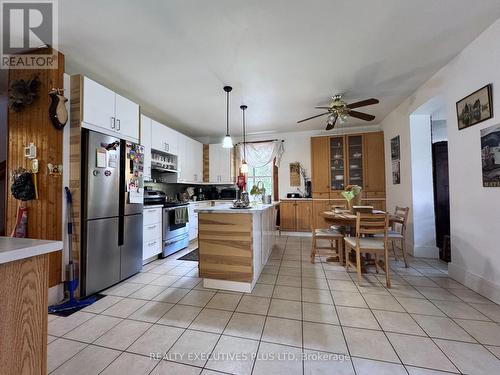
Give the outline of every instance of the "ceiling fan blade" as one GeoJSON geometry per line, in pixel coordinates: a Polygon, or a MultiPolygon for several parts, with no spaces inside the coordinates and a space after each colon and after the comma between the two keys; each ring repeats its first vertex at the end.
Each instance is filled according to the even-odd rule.
{"type": "Polygon", "coordinates": [[[370,105],[377,104],[379,103],[379,100],[374,98],[370,98],[372,99],[368,99],[353,103],[347,105],[348,108],[352,109],[370,105]]]}
{"type": "Polygon", "coordinates": [[[349,111],[349,116],[361,119],[367,121],[371,121],[375,119],[375,116],[368,114],[356,111],[351,111],[353,110],[349,111]]]}
{"type": "Polygon", "coordinates": [[[324,129],[328,131],[329,130],[333,129],[335,127],[337,119],[334,120],[336,121],[334,121],[330,123],[330,122],[328,123],[326,128],[324,129]]]}
{"type": "Polygon", "coordinates": [[[330,109],[330,107],[322,106],[317,106],[313,108],[320,109],[330,109]]]}
{"type": "Polygon", "coordinates": [[[327,112],[317,115],[301,120],[296,123],[299,123],[304,122],[315,118],[323,116],[327,114],[329,114],[329,112],[327,112]]]}

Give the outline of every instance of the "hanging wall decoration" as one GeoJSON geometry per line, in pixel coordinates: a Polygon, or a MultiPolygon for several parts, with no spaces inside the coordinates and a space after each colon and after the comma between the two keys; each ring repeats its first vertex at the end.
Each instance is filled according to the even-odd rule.
{"type": "Polygon", "coordinates": [[[68,119],[68,115],[65,103],[69,100],[63,95],[65,89],[58,89],[54,88],[48,93],[51,99],[51,103],[49,109],[49,116],[52,123],[57,129],[61,130],[65,125],[68,119]]]}
{"type": "Polygon", "coordinates": [[[38,96],[38,93],[41,83],[38,76],[36,75],[28,80],[20,79],[13,81],[8,91],[9,97],[8,101],[8,105],[11,110],[15,112],[19,112],[23,110],[27,106],[31,105],[38,96]]]}
{"type": "Polygon", "coordinates": [[[400,179],[400,138],[398,135],[390,140],[391,151],[392,173],[393,184],[400,184],[401,180],[400,179]]]}
{"type": "Polygon", "coordinates": [[[482,165],[483,187],[500,187],[500,124],[481,130],[481,145],[482,165]]]}
{"type": "Polygon", "coordinates": [[[300,175],[301,170],[300,163],[298,162],[292,162],[294,163],[290,163],[290,186],[301,186],[301,173],[300,175]]]}
{"type": "Polygon", "coordinates": [[[469,95],[456,103],[458,129],[461,130],[489,119],[493,117],[492,90],[492,85],[489,84],[469,95]]]}

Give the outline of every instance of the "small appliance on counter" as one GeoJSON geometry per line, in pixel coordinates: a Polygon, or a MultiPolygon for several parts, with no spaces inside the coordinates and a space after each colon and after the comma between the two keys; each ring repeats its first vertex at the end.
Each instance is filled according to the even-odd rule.
{"type": "Polygon", "coordinates": [[[164,204],[166,200],[166,196],[165,192],[157,190],[153,190],[146,188],[144,192],[144,205],[162,205],[164,204]]]}
{"type": "Polygon", "coordinates": [[[302,194],[298,193],[287,193],[287,198],[297,199],[299,198],[303,198],[302,194]]]}
{"type": "Polygon", "coordinates": [[[239,189],[236,187],[232,187],[230,188],[224,188],[220,190],[220,195],[219,199],[228,200],[234,200],[238,199],[238,197],[239,189]]]}
{"type": "Polygon", "coordinates": [[[195,195],[197,196],[197,200],[200,201],[202,201],[206,199],[205,196],[205,192],[204,194],[203,188],[200,187],[195,189],[195,195]]]}
{"type": "Polygon", "coordinates": [[[305,197],[308,198],[312,198],[312,184],[311,180],[307,179],[305,183],[305,190],[306,192],[305,197]]]}

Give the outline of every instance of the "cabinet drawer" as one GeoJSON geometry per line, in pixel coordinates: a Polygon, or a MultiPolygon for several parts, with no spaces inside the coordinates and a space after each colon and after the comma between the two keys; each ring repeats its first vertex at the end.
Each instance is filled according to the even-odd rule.
{"type": "Polygon", "coordinates": [[[161,223],[155,223],[157,224],[145,225],[143,227],[143,241],[151,241],[157,239],[161,239],[162,235],[161,231],[162,227],[161,223]]]}
{"type": "Polygon", "coordinates": [[[161,253],[162,249],[162,243],[161,239],[157,239],[149,241],[144,241],[143,244],[143,260],[144,260],[161,253]]]}
{"type": "Polygon", "coordinates": [[[162,222],[162,208],[145,208],[143,211],[143,224],[144,226],[162,222]]]}

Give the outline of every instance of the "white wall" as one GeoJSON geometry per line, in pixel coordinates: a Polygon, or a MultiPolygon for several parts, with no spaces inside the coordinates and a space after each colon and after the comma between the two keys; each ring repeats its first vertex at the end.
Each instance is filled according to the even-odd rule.
{"type": "MultiPolygon", "coordinates": [[[[392,185],[391,174],[387,173],[388,208],[392,209],[395,204],[412,206],[411,157],[409,116],[424,103],[437,96],[443,96],[448,124],[449,170],[450,178],[451,252],[452,262],[449,268],[450,275],[454,278],[495,301],[500,303],[500,247],[499,243],[500,205],[500,188],[486,188],[482,187],[480,140],[480,130],[498,123],[498,116],[480,124],[458,131],[455,105],[458,100],[489,83],[493,83],[494,93],[500,86],[500,47],[498,43],[500,37],[500,20],[498,20],[396,109],[382,121],[382,127],[385,133],[386,151],[386,170],[390,171],[389,140],[396,135],[401,135],[401,162],[402,180],[400,185],[392,185]]],[[[500,95],[493,94],[494,113],[500,111],[500,95]]]]}
{"type": "Polygon", "coordinates": [[[438,258],[438,249],[436,246],[434,205],[432,164],[431,119],[429,115],[410,115],[410,138],[411,144],[412,178],[413,228],[414,238],[413,255],[416,256],[438,258]]]}

